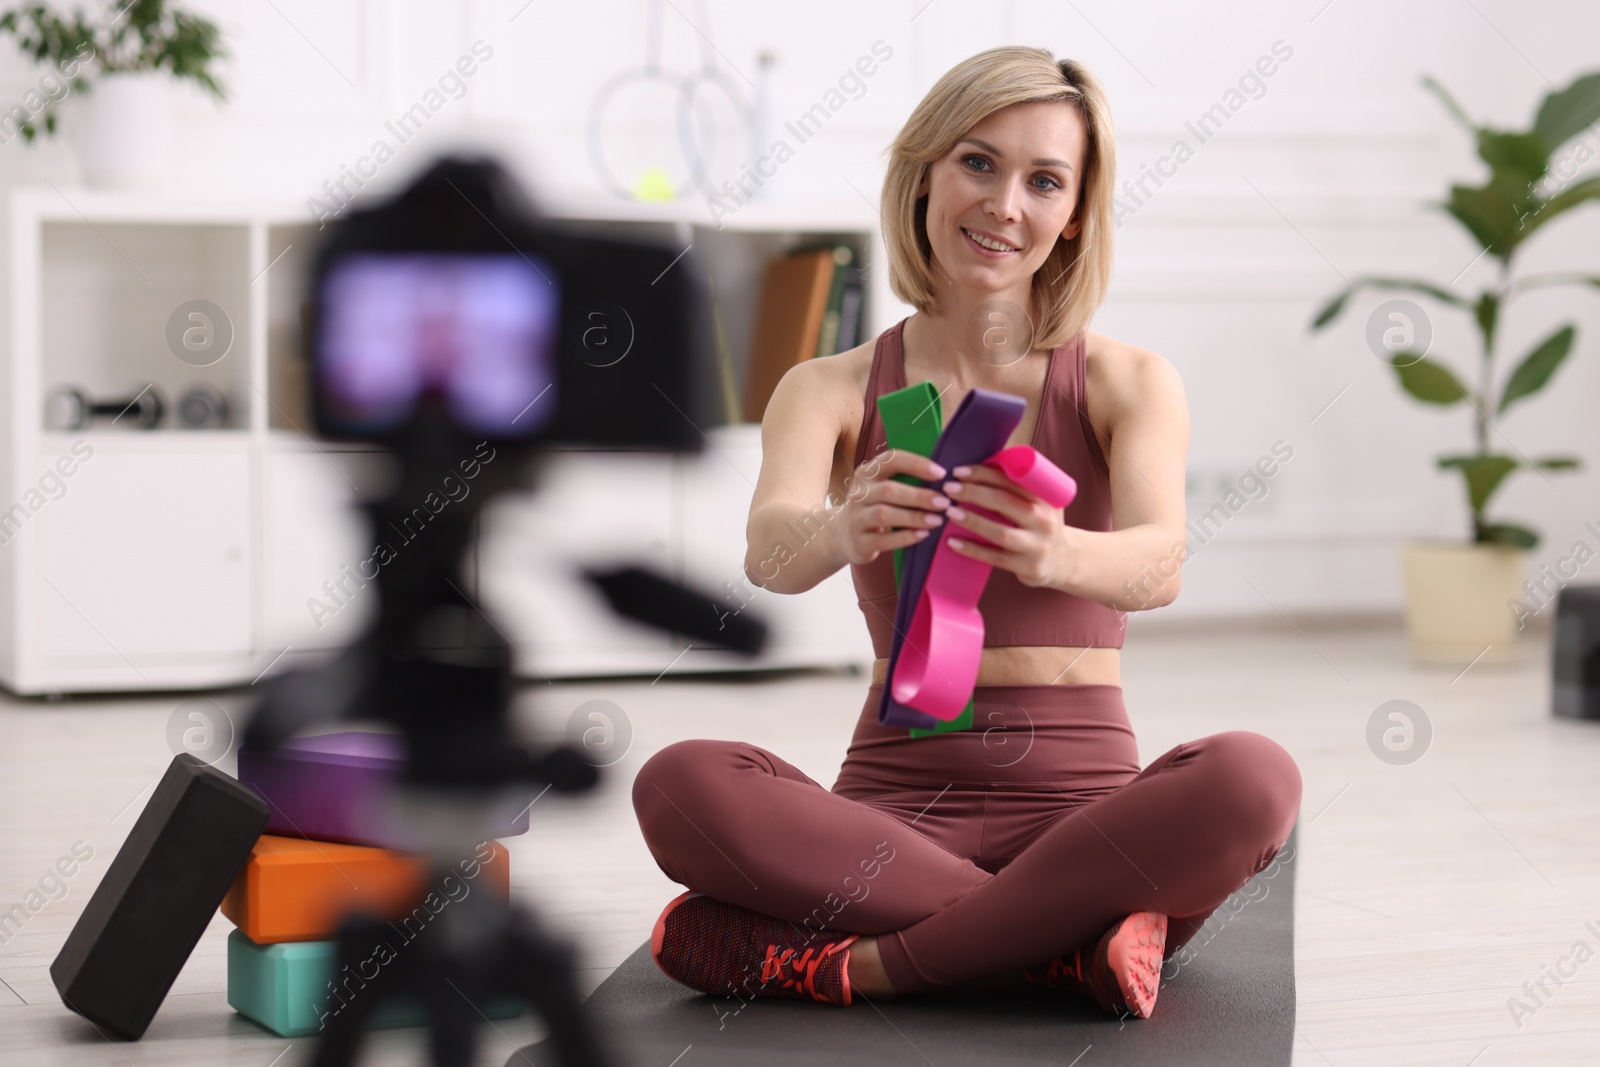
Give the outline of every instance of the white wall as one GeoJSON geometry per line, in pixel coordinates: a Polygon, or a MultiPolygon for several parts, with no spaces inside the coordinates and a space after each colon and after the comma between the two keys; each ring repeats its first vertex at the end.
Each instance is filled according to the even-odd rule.
{"type": "MultiPolygon", "coordinates": [[[[880,39],[894,54],[783,171],[795,194],[842,202],[877,197],[882,148],[923,91],[955,60],[1005,41],[1037,44],[1084,61],[1106,84],[1118,119],[1120,175],[1133,180],[1186,133],[1184,123],[1213,105],[1278,40],[1293,50],[1265,85],[1120,228],[1115,286],[1094,328],[1165,354],[1184,374],[1193,418],[1191,516],[1217,501],[1216,480],[1242,471],[1281,439],[1295,450],[1265,500],[1249,505],[1187,565],[1184,593],[1170,615],[1393,609],[1401,603],[1395,547],[1407,535],[1459,536],[1467,523],[1460,485],[1431,468],[1434,454],[1469,445],[1466,410],[1421,410],[1364,347],[1363,324],[1377,297],[1359,301],[1325,334],[1307,334],[1311,313],[1349,277],[1374,272],[1453,279],[1477,252],[1452,220],[1423,206],[1456,181],[1481,180],[1471,144],[1418,83],[1424,71],[1440,77],[1473,116],[1507,125],[1527,123],[1543,93],[1594,67],[1600,10],[1546,2],[1233,1],[1206,5],[933,0],[875,4],[821,0],[780,6],[678,0],[660,6],[663,68],[681,72],[701,66],[706,53],[742,92],[763,47],[783,53],[787,115],[806,109],[880,39]]],[[[647,0],[456,0],[218,0],[193,4],[222,23],[235,56],[226,73],[234,95],[225,108],[185,95],[180,142],[188,181],[199,187],[251,188],[304,200],[358,159],[413,104],[478,40],[494,54],[377,177],[372,190],[403,179],[435,146],[479,142],[511,156],[546,192],[597,194],[583,131],[588,104],[608,76],[645,62],[647,0]]],[[[1566,317],[1579,322],[1579,348],[1551,391],[1505,418],[1503,443],[1521,453],[1576,452],[1592,463],[1581,475],[1519,475],[1498,500],[1497,515],[1528,521],[1548,534],[1534,566],[1566,553],[1600,511],[1600,424],[1591,416],[1600,388],[1600,292],[1530,296],[1512,308],[1502,327],[1502,351],[1516,357],[1566,317]]],[[[661,95],[637,88],[618,95],[604,122],[606,151],[620,169],[647,157],[681,170],[674,140],[659,134],[675,113],[661,95]]],[[[1523,269],[1599,269],[1600,210],[1588,207],[1529,244],[1523,269]]],[[[6,182],[76,181],[76,162],[65,141],[27,148],[17,141],[0,148],[6,182]]],[[[1464,318],[1434,308],[1435,351],[1471,370],[1474,336],[1464,318]]],[[[36,75],[9,53],[0,66],[0,100],[19,100],[36,75]]],[[[749,155],[726,129],[717,164],[727,170],[749,155]]],[[[1456,284],[1473,288],[1491,277],[1481,259],[1456,284]]]]}

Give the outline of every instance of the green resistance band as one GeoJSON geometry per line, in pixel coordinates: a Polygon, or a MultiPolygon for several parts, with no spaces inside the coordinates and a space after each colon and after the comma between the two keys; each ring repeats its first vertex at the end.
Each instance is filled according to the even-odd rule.
{"type": "MultiPolygon", "coordinates": [[[[877,397],[877,403],[888,447],[902,449],[926,457],[931,456],[943,426],[940,395],[931,383],[926,381],[877,397]]],[[[970,697],[964,710],[954,719],[931,728],[909,728],[910,735],[915,738],[971,728],[974,716],[973,702],[970,697]]],[[[897,590],[899,586],[904,549],[894,549],[893,562],[897,590]]],[[[895,475],[894,480],[919,486],[922,480],[906,475],[895,475]]]]}

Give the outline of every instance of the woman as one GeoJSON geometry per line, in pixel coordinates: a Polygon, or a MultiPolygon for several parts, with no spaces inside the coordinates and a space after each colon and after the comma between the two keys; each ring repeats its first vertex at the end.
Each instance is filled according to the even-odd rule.
{"type": "Polygon", "coordinates": [[[1127,612],[1165,605],[1177,595],[1183,547],[1187,411],[1179,376],[1161,356],[1085,329],[1107,288],[1111,256],[1114,153],[1109,109],[1099,83],[1080,65],[1042,50],[1006,46],[971,57],[939,79],[894,142],[881,204],[892,289],[917,312],[863,347],[794,367],[778,384],[763,418],[763,465],[748,520],[747,574],[773,592],[800,593],[849,564],[879,659],[838,780],[828,790],[776,755],[748,743],[689,739],[664,748],[641,767],[632,796],[643,834],[662,871],[690,889],[669,904],[653,929],[652,954],[667,975],[710,994],[800,996],[836,1004],[956,986],[1032,982],[1087,994],[1108,1012],[1148,1017],[1156,1000],[1162,960],[1184,945],[1216,907],[1273,859],[1294,825],[1302,792],[1299,771],[1284,749],[1260,734],[1232,730],[1178,745],[1141,770],[1120,687],[1119,656],[1127,612]],[[949,547],[994,566],[979,606],[987,624],[970,728],[920,736],[876,721],[897,601],[892,556],[946,523],[955,523],[949,547]],[[984,465],[944,471],[906,450],[886,450],[874,397],[925,380],[936,386],[946,421],[972,387],[1023,396],[1028,408],[1010,443],[1031,443],[1077,480],[1078,496],[1063,512],[984,465]],[[964,502],[1003,515],[1012,527],[967,510],[964,502]]]}

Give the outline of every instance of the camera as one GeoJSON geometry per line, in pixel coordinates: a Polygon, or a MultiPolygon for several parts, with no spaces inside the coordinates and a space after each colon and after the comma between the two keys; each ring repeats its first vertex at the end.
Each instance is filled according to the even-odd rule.
{"type": "Polygon", "coordinates": [[[643,450],[698,451],[712,400],[707,286],[693,258],[669,246],[621,240],[541,219],[505,171],[490,160],[444,160],[386,205],[352,213],[323,245],[312,271],[308,344],[312,368],[312,408],[318,434],[334,439],[375,441],[402,449],[418,423],[497,445],[563,444],[643,450]]]}

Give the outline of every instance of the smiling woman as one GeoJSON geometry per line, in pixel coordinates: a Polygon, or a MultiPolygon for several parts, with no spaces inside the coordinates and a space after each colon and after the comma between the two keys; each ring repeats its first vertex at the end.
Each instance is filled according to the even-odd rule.
{"type": "MultiPolygon", "coordinates": [[[[939,303],[941,283],[949,281],[935,272],[949,269],[960,257],[936,255],[931,241],[950,235],[939,219],[928,220],[930,179],[935,170],[965,171],[962,184],[975,193],[985,180],[992,186],[1002,171],[1021,169],[1018,193],[1030,192],[1034,200],[1024,218],[1039,229],[1024,265],[1037,312],[1035,347],[1053,348],[1084,330],[1108,289],[1113,255],[1113,184],[1116,172],[1114,134],[1108,103],[1091,73],[1071,60],[1039,62],[1038,50],[1018,48],[987,51],[954,67],[931,91],[895,139],[881,198],[892,283],[896,293],[923,313],[930,313],[939,303]],[[1028,152],[1008,159],[992,141],[976,135],[980,125],[999,126],[1004,140],[1028,152]],[[1063,97],[1063,82],[1084,87],[1063,97]]],[[[984,229],[1011,224],[1013,237],[1024,215],[1014,219],[990,218],[977,224],[984,229]]]]}
{"type": "Polygon", "coordinates": [[[1154,1008],[1163,958],[1182,948],[1220,904],[1272,861],[1292,830],[1302,793],[1299,771],[1284,749],[1261,734],[1229,730],[1172,747],[1143,769],[1121,692],[1119,659],[1127,611],[1166,605],[1179,591],[1175,560],[1183,550],[1187,410],[1179,377],[1160,355],[1086,329],[1108,288],[1112,254],[1114,155],[1109,102],[1084,67],[1039,49],[1007,46],[971,57],[938,79],[893,142],[881,204],[891,289],[917,312],[854,350],[797,364],[777,384],[762,420],[762,465],[747,524],[746,577],[772,592],[800,593],[849,565],[878,659],[838,780],[828,789],[770,751],[742,741],[687,740],[666,746],[641,767],[631,793],[645,839],[663,872],[690,888],[665,908],[651,936],[652,956],[668,976],[709,994],[727,993],[749,972],[763,977],[757,995],[803,997],[834,1004],[947,987],[1013,982],[1070,989],[1111,1013],[1147,1017],[1154,1008]],[[974,537],[947,538],[949,548],[992,568],[978,605],[985,626],[970,719],[924,736],[878,720],[900,591],[893,555],[947,524],[974,537]],[[888,449],[877,398],[926,381],[942,400],[932,411],[948,422],[972,388],[1022,397],[1027,409],[1009,444],[1029,444],[1078,483],[1070,505],[1055,508],[998,469],[977,464],[946,471],[906,449],[888,449]],[[870,894],[837,917],[837,929],[799,931],[837,871],[878,844],[894,850],[870,894]],[[1166,560],[1173,576],[1145,596],[1129,597],[1132,582],[1166,560]],[[820,501],[843,501],[809,527],[820,501]]]}

